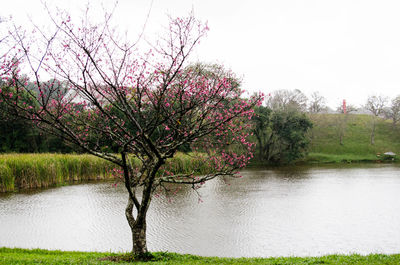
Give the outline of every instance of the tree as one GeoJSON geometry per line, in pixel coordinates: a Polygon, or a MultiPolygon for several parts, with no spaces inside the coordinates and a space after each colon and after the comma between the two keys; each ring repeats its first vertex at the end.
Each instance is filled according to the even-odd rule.
{"type": "MultiPolygon", "coordinates": [[[[308,116],[314,125],[316,123],[320,124],[319,120],[321,119],[325,119],[325,117],[320,115],[321,112],[325,112],[328,109],[326,105],[326,99],[317,91],[316,91],[311,94],[311,98],[309,102],[308,111],[308,116]]],[[[314,130],[310,130],[310,138],[314,140],[314,130]]]]}
{"type": "Polygon", "coordinates": [[[336,127],[336,130],[339,137],[339,141],[340,145],[343,145],[344,135],[345,137],[348,122],[352,115],[351,113],[357,111],[356,107],[350,104],[349,103],[346,107],[346,112],[344,111],[344,107],[342,103],[337,107],[337,112],[340,113],[336,115],[335,123],[336,127]]]}
{"type": "Polygon", "coordinates": [[[370,141],[371,145],[374,145],[375,141],[376,120],[379,115],[383,114],[383,111],[388,99],[386,97],[380,96],[369,96],[367,100],[365,107],[367,110],[371,112],[373,116],[371,128],[371,132],[370,141]]]}
{"type": "Polygon", "coordinates": [[[326,99],[318,92],[316,91],[311,94],[311,98],[310,100],[308,109],[310,113],[319,113],[324,111],[327,109],[326,104],[326,99]]]}
{"type": "Polygon", "coordinates": [[[284,90],[280,90],[274,91],[267,101],[267,106],[273,110],[275,111],[278,110],[294,110],[302,112],[305,112],[307,108],[307,97],[298,89],[290,90],[282,89],[284,90]]]}
{"type": "Polygon", "coordinates": [[[308,146],[309,142],[306,135],[307,131],[312,128],[312,122],[303,114],[294,110],[282,111],[284,110],[273,111],[267,107],[261,106],[255,108],[255,114],[253,117],[253,121],[255,124],[253,128],[253,132],[256,137],[258,146],[258,155],[260,160],[262,160],[273,163],[290,163],[304,156],[306,150],[308,146]]]}
{"type": "Polygon", "coordinates": [[[385,117],[392,120],[392,123],[394,127],[400,119],[400,96],[395,97],[397,98],[392,99],[390,107],[386,109],[384,109],[383,113],[385,117]]]}
{"type": "MultiPolygon", "coordinates": [[[[26,32],[17,31],[11,35],[16,43],[16,49],[23,58],[17,62],[21,69],[30,69],[30,74],[35,80],[38,89],[37,93],[27,87],[27,83],[18,78],[18,74],[3,73],[2,78],[11,80],[1,94],[1,98],[21,117],[32,120],[42,130],[59,136],[89,153],[114,163],[119,169],[121,179],[129,196],[125,214],[132,233],[132,253],[140,257],[147,253],[146,230],[146,217],[153,195],[163,189],[168,189],[167,183],[187,184],[195,188],[207,181],[219,176],[233,176],[238,169],[246,165],[252,155],[253,144],[248,141],[247,125],[242,119],[251,119],[254,105],[260,104],[260,95],[247,100],[241,97],[243,91],[237,87],[235,75],[221,67],[208,69],[186,66],[189,55],[208,30],[208,26],[201,23],[193,17],[171,19],[166,34],[146,53],[140,53],[136,43],[122,41],[110,24],[111,14],[105,14],[105,23],[92,25],[86,16],[81,25],[73,24],[69,14],[63,13],[56,17],[50,16],[55,29],[50,35],[37,28],[38,35],[32,37],[26,32]],[[216,171],[200,176],[193,173],[171,172],[167,166],[168,159],[173,157],[178,149],[188,144],[207,152],[199,156],[216,171]],[[67,84],[68,92],[64,92],[56,82],[43,82],[39,76],[50,76],[67,84]],[[103,142],[112,142],[119,154],[107,152],[103,142]],[[226,146],[239,145],[244,147],[246,152],[236,153],[226,146]],[[136,169],[130,162],[132,155],[142,162],[136,169]],[[21,100],[21,93],[29,93],[31,102],[21,100]],[[33,43],[27,42],[30,38],[39,40],[33,43]]],[[[2,66],[9,67],[9,63],[2,66]]]]}
{"type": "Polygon", "coordinates": [[[270,120],[272,111],[269,107],[260,106],[255,108],[255,114],[252,118],[252,120],[255,124],[252,131],[254,134],[257,140],[258,156],[260,160],[268,160],[269,154],[269,143],[271,142],[270,138],[272,138],[272,133],[270,132],[271,118],[270,120]]]}

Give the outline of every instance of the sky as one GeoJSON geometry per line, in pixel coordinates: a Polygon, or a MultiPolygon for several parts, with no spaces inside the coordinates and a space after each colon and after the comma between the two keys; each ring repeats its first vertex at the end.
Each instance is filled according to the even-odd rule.
{"type": "MultiPolygon", "coordinates": [[[[120,0],[114,12],[114,21],[124,32],[127,28],[132,34],[139,34],[149,14],[144,34],[146,38],[152,38],[156,32],[160,32],[170,16],[185,16],[193,10],[195,17],[209,24],[210,31],[192,56],[192,61],[223,64],[243,79],[243,88],[251,92],[261,91],[267,94],[279,89],[299,89],[309,97],[313,91],[319,91],[327,100],[327,104],[332,108],[336,108],[345,99],[350,104],[357,106],[364,105],[369,95],[381,95],[393,98],[400,94],[400,1],[392,0],[245,0],[120,0]]],[[[0,0],[1,5],[0,16],[5,17],[12,15],[14,20],[22,24],[29,23],[27,17],[40,24],[47,17],[40,0],[0,0]]],[[[86,2],[82,0],[48,0],[49,6],[68,10],[72,14],[79,14],[84,9],[86,2]]],[[[115,1],[99,1],[91,0],[91,5],[103,6],[107,9],[112,7],[115,1]]]]}

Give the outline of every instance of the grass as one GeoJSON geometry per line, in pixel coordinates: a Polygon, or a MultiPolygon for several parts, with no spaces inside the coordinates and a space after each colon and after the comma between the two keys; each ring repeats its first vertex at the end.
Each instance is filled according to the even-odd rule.
{"type": "Polygon", "coordinates": [[[154,260],[145,262],[134,261],[130,263],[125,261],[126,254],[87,252],[54,251],[35,249],[31,250],[14,248],[0,248],[0,264],[115,264],[207,264],[278,264],[282,265],[287,264],[370,264],[400,264],[400,254],[389,255],[379,254],[373,254],[365,256],[355,254],[351,255],[331,255],[319,257],[288,257],[266,258],[232,258],[202,257],[193,255],[159,252],[153,252],[154,260]],[[108,257],[112,256],[120,262],[112,262],[108,257]]]}
{"type": "Polygon", "coordinates": [[[198,174],[206,174],[211,172],[214,170],[207,161],[207,157],[203,155],[205,154],[199,153],[178,153],[172,158],[168,159],[164,168],[171,172],[187,174],[191,173],[198,174]]]}
{"type": "MultiPolygon", "coordinates": [[[[0,192],[7,192],[22,189],[29,189],[46,187],[67,184],[74,181],[96,180],[103,179],[113,179],[114,177],[111,172],[115,165],[103,159],[91,155],[83,154],[81,155],[73,154],[4,154],[0,155],[0,192]]],[[[180,173],[191,173],[202,174],[209,173],[212,169],[202,160],[201,155],[179,153],[173,158],[168,160],[165,168],[171,172],[180,173]]],[[[133,166],[139,166],[139,160],[132,157],[133,166]]]]}
{"type": "Polygon", "coordinates": [[[379,159],[376,155],[372,154],[337,154],[313,153],[309,153],[305,161],[309,163],[349,163],[370,162],[375,162],[380,161],[379,159]]]}
{"type": "Polygon", "coordinates": [[[314,127],[310,133],[311,142],[309,152],[309,154],[304,161],[314,163],[328,163],[351,162],[371,162],[381,160],[376,154],[383,153],[391,151],[400,155],[400,127],[392,125],[391,121],[378,118],[376,123],[375,142],[374,146],[370,142],[372,119],[372,115],[348,115],[346,119],[343,115],[337,114],[314,114],[311,118],[313,121],[314,127]],[[342,124],[343,140],[341,145],[339,135],[341,130],[339,124],[342,124]]]}
{"type": "Polygon", "coordinates": [[[101,179],[111,178],[110,170],[115,167],[111,163],[90,155],[76,155],[54,154],[2,154],[0,157],[0,192],[13,191],[17,189],[25,189],[46,187],[60,185],[74,181],[101,179]]]}

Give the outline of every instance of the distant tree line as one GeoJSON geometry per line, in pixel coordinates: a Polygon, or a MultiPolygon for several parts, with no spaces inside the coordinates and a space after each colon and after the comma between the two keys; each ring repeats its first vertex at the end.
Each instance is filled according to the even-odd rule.
{"type": "MultiPolygon", "coordinates": [[[[299,90],[277,90],[267,95],[264,105],[254,108],[256,114],[251,121],[253,125],[252,129],[253,139],[257,146],[255,155],[258,160],[268,163],[290,163],[305,156],[309,145],[313,137],[312,127],[319,117],[317,114],[330,111],[326,104],[326,98],[318,92],[313,92],[309,98],[299,90]]],[[[18,152],[22,153],[53,152],[67,153],[82,151],[66,144],[62,137],[39,131],[31,121],[13,116],[6,115],[4,110],[7,106],[0,101],[0,152],[18,152]]],[[[400,121],[400,95],[390,101],[386,96],[369,96],[365,105],[360,108],[372,114],[370,143],[374,145],[376,130],[376,122],[378,117],[392,120],[393,127],[400,121]]],[[[345,111],[341,102],[336,110],[337,115],[335,125],[340,145],[342,145],[350,115],[359,109],[348,103],[345,111]]],[[[68,90],[65,83],[55,80],[49,80],[50,86],[59,91],[58,96],[64,96],[68,90]]],[[[113,142],[102,142],[104,150],[118,152],[113,142]]],[[[27,83],[30,89],[38,92],[38,88],[34,82],[29,81],[27,77],[23,77],[27,83]]],[[[187,152],[191,151],[189,146],[182,146],[180,151],[187,152]]],[[[4,87],[5,81],[0,80],[0,87],[4,87]]],[[[240,86],[239,79],[236,86],[240,86]]]]}
{"type": "MultiPolygon", "coordinates": [[[[254,109],[256,115],[249,122],[253,124],[252,129],[248,132],[253,134],[253,140],[257,145],[256,159],[269,163],[290,163],[304,156],[309,142],[307,132],[312,126],[312,121],[304,114],[308,110],[314,112],[318,112],[324,109],[324,99],[315,92],[309,107],[307,104],[307,97],[299,90],[290,91],[288,90],[281,90],[275,92],[267,98],[265,104],[254,109]]],[[[17,115],[5,115],[7,106],[4,102],[0,102],[0,152],[38,153],[39,152],[57,152],[61,153],[78,152],[82,151],[65,143],[62,137],[50,134],[36,128],[35,124],[31,121],[17,115]]],[[[53,94],[62,97],[68,92],[66,85],[58,80],[49,80],[47,85],[42,87],[52,88],[58,92],[53,94]]],[[[106,152],[118,152],[118,149],[114,143],[109,140],[105,139],[100,143],[106,152]]],[[[27,77],[23,77],[29,89],[39,93],[36,83],[30,81],[27,77]]],[[[184,145],[179,150],[186,152],[192,151],[189,146],[184,145]]],[[[0,87],[11,87],[5,86],[5,82],[1,80],[0,87]]],[[[215,72],[218,70],[210,66],[208,68],[215,72]]],[[[104,124],[99,124],[99,126],[107,126],[104,124]]],[[[239,80],[236,85],[239,87],[239,80]]],[[[229,103],[226,109],[230,108],[229,103]]],[[[120,114],[115,112],[116,116],[120,114]]]]}
{"type": "MultiPolygon", "coordinates": [[[[8,115],[10,110],[7,110],[8,106],[6,103],[0,100],[0,152],[3,153],[11,152],[26,153],[35,153],[56,152],[60,153],[79,152],[79,151],[66,144],[62,138],[39,130],[32,121],[22,118],[17,115],[8,115]]],[[[30,89],[37,90],[37,86],[33,82],[27,81],[30,89]]],[[[4,89],[5,81],[0,80],[0,88],[4,89]]],[[[26,100],[24,97],[19,100],[26,100]]],[[[54,80],[50,80],[49,82],[54,82],[54,80]]],[[[12,94],[12,91],[8,92],[12,94]]]]}

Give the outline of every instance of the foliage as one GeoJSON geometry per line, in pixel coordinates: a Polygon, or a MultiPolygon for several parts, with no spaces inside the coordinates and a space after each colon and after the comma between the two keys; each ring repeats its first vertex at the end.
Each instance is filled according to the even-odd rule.
{"type": "Polygon", "coordinates": [[[311,122],[305,115],[293,110],[288,110],[272,111],[269,107],[260,106],[255,109],[256,115],[252,118],[255,125],[253,129],[254,135],[256,136],[258,147],[258,159],[274,163],[289,163],[304,156],[308,145],[307,132],[312,126],[311,122]]]}
{"type": "MultiPolygon", "coordinates": [[[[356,254],[348,255],[332,255],[316,257],[282,257],[260,258],[231,258],[209,257],[204,257],[192,255],[162,252],[155,252],[151,253],[154,258],[150,261],[145,262],[135,261],[134,264],[227,264],[268,264],[272,265],[306,264],[310,265],[315,264],[354,264],[361,265],[368,264],[372,265],[377,264],[400,264],[400,254],[387,255],[383,254],[372,254],[364,256],[356,254]]],[[[36,249],[30,250],[14,248],[0,248],[0,264],[50,264],[54,265],[61,264],[113,264],[110,260],[110,256],[115,260],[120,260],[114,264],[132,264],[134,262],[127,262],[125,258],[127,254],[89,252],[75,252],[69,251],[47,250],[36,249]]]]}
{"type": "MultiPolygon", "coordinates": [[[[64,143],[61,137],[59,137],[46,133],[41,133],[34,125],[32,121],[25,119],[25,117],[21,117],[16,110],[8,105],[6,101],[0,99],[0,153],[7,152],[29,153],[38,152],[71,152],[72,148],[64,143]]],[[[3,95],[13,95],[17,92],[9,82],[2,82],[0,85],[0,90],[3,95]]],[[[30,100],[30,95],[21,91],[19,100],[27,105],[37,107],[34,101],[30,100]]],[[[27,82],[27,85],[34,90],[35,88],[32,82],[27,82]]],[[[26,80],[23,77],[20,81],[26,80]]]]}

